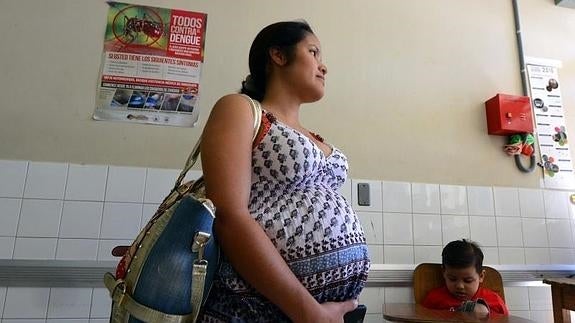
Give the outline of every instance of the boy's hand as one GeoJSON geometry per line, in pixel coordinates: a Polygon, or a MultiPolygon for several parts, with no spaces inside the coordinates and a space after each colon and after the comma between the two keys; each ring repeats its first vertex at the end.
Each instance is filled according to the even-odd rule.
{"type": "Polygon", "coordinates": [[[489,311],[488,307],[480,303],[476,303],[473,312],[479,317],[485,317],[489,315],[489,311]]]}
{"type": "Polygon", "coordinates": [[[461,306],[457,310],[463,312],[474,313],[477,317],[481,318],[486,317],[489,315],[489,309],[486,302],[482,299],[479,299],[475,301],[467,301],[463,302],[461,306]]]}
{"type": "Polygon", "coordinates": [[[488,315],[489,313],[489,309],[486,302],[482,299],[479,299],[475,301],[467,301],[463,302],[461,306],[458,309],[458,311],[465,312],[474,313],[479,317],[484,317],[488,315]]]}

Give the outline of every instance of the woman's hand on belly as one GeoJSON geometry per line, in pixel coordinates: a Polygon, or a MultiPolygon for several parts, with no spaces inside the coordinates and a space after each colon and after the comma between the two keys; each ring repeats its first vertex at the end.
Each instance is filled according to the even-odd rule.
{"type": "Polygon", "coordinates": [[[301,320],[295,320],[294,323],[343,323],[344,321],[343,317],[346,313],[354,310],[358,305],[358,301],[354,299],[343,302],[328,302],[320,304],[320,309],[317,311],[311,313],[307,313],[308,317],[302,317],[301,320]]]}

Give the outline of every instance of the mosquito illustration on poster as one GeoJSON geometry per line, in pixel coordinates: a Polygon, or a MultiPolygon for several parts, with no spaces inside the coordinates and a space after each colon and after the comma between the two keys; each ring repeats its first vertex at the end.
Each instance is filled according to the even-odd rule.
{"type": "Polygon", "coordinates": [[[165,24],[160,13],[156,12],[154,8],[138,6],[129,6],[120,10],[113,18],[111,26],[112,32],[116,40],[126,46],[138,46],[149,47],[157,43],[160,39],[166,33],[165,28],[165,24]]]}

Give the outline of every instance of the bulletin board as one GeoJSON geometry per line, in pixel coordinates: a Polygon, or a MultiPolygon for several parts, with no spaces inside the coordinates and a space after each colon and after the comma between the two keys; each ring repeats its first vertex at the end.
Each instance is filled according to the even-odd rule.
{"type": "Polygon", "coordinates": [[[535,118],[535,122],[541,160],[540,165],[543,169],[545,188],[554,189],[575,189],[575,180],[569,144],[568,132],[565,117],[565,108],[562,98],[558,70],[556,66],[528,64],[527,68],[533,109],[535,118]]]}

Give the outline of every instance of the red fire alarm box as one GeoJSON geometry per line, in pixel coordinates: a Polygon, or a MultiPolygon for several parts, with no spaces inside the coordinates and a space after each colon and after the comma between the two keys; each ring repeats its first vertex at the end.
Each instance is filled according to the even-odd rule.
{"type": "Polygon", "coordinates": [[[533,123],[532,110],[529,97],[504,94],[498,94],[485,102],[488,128],[488,134],[493,135],[509,135],[517,133],[533,133],[533,123]]]}

